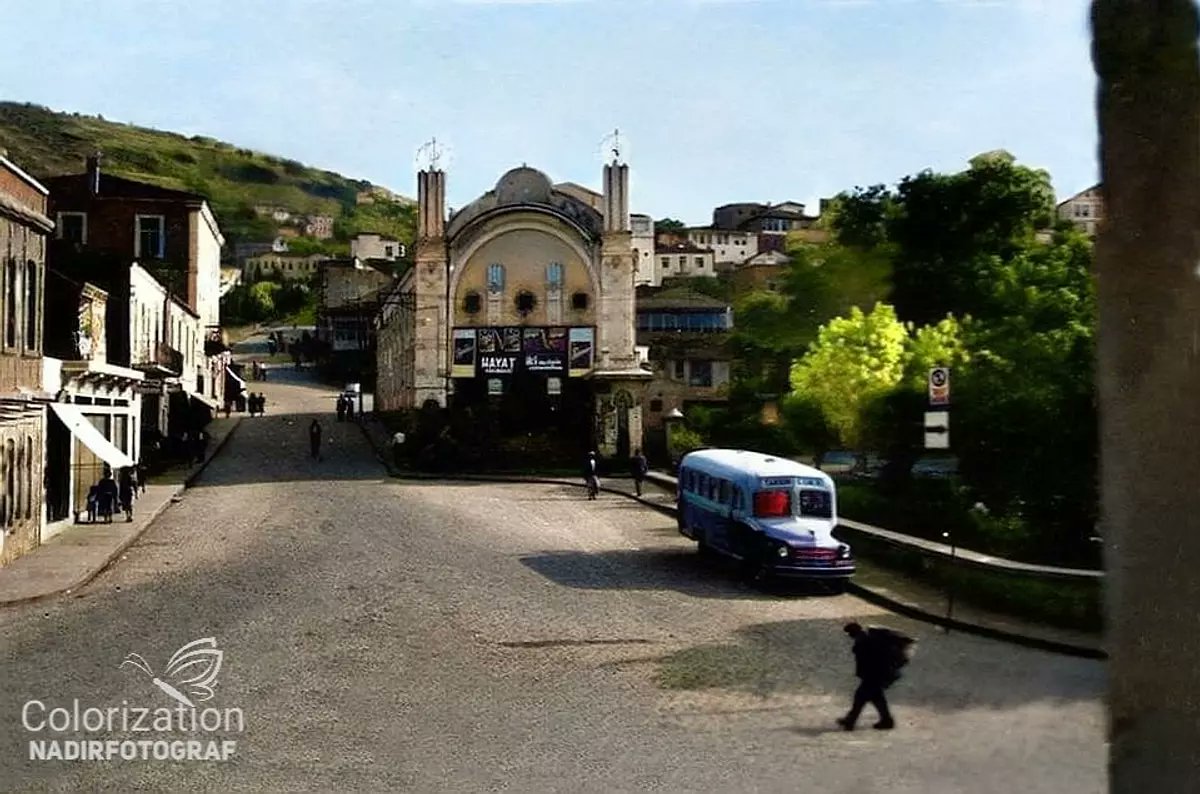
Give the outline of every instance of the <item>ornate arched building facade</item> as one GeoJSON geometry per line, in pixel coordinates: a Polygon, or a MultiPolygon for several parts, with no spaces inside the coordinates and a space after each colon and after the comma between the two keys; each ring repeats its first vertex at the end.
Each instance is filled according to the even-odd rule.
{"type": "Polygon", "coordinates": [[[628,208],[628,166],[614,162],[604,167],[604,185],[599,208],[555,186],[544,173],[523,165],[504,174],[493,189],[446,219],[444,203],[445,174],[435,169],[418,173],[419,216],[414,266],[385,303],[379,319],[377,408],[384,411],[420,408],[432,401],[507,435],[547,434],[561,441],[564,449],[594,448],[604,456],[625,456],[641,443],[640,393],[651,375],[639,367],[635,350],[634,280],[636,265],[628,208]]]}

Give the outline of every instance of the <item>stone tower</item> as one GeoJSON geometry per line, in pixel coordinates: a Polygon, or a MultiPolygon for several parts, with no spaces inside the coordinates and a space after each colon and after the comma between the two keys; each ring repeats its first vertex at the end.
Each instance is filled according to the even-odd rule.
{"type": "Polygon", "coordinates": [[[635,277],[637,265],[632,245],[628,199],[629,173],[628,166],[615,161],[604,166],[602,201],[603,220],[600,263],[596,369],[594,373],[596,431],[598,451],[605,457],[625,457],[642,444],[641,396],[652,375],[638,366],[635,345],[635,277]]]}
{"type": "Polygon", "coordinates": [[[449,378],[448,350],[449,339],[447,295],[448,283],[448,255],[445,234],[445,176],[444,171],[433,169],[418,172],[418,223],[414,262],[414,367],[414,406],[419,407],[432,400],[442,407],[446,406],[449,378]]]}

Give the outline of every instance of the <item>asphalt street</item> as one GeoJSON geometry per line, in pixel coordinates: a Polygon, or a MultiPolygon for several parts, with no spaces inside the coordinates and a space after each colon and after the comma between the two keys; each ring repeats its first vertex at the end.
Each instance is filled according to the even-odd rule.
{"type": "Polygon", "coordinates": [[[77,594],[0,611],[0,787],[6,790],[343,791],[464,791],[1097,792],[1105,790],[1104,665],[950,633],[889,615],[850,595],[757,592],[720,564],[702,563],[668,518],[614,495],[587,502],[583,490],[559,486],[401,482],[387,479],[357,427],[334,421],[334,393],[282,371],[250,389],[268,394],[267,417],[244,420],[218,459],[116,564],[77,594]],[[183,686],[167,664],[178,647],[210,636],[224,655],[211,698],[197,707],[242,710],[245,731],[57,734],[27,729],[28,701],[70,708],[173,707],[176,701],[151,678],[183,686]],[[919,650],[905,677],[890,693],[899,726],[892,732],[873,731],[870,709],[853,734],[836,729],[854,684],[844,621],[895,625],[919,638],[919,650]],[[29,761],[32,739],[117,739],[236,739],[231,760],[29,761]],[[323,460],[309,458],[307,428],[315,415],[324,425],[323,460]],[[132,652],[142,655],[154,675],[121,663],[132,652]]]}

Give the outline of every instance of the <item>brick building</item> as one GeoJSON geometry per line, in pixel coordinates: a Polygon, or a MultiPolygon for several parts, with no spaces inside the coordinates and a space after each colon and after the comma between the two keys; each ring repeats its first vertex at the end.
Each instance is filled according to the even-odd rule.
{"type": "Polygon", "coordinates": [[[44,436],[46,403],[52,398],[43,390],[42,317],[47,235],[54,229],[47,212],[48,190],[5,157],[0,156],[0,280],[0,564],[5,564],[39,546],[44,518],[44,436]]]}

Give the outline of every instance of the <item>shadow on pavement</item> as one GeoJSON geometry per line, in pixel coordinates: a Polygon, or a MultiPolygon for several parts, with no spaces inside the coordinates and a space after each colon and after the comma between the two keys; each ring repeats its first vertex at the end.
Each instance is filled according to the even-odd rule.
{"type": "MultiPolygon", "coordinates": [[[[844,691],[848,701],[856,683],[850,643],[842,631],[844,620],[800,619],[747,626],[737,630],[732,643],[696,645],[650,659],[636,661],[656,663],[655,683],[664,690],[721,690],[766,696],[772,694],[825,694],[844,691]]],[[[1030,703],[1092,701],[1104,695],[1104,667],[1030,650],[994,654],[989,664],[987,654],[972,653],[973,675],[966,675],[956,666],[969,644],[990,642],[962,635],[948,636],[892,618],[882,618],[888,624],[918,638],[917,655],[887,696],[898,704],[917,705],[937,711],[952,711],[976,708],[1007,709],[1030,703]]]]}
{"type": "Polygon", "coordinates": [[[578,589],[669,590],[700,598],[721,599],[725,598],[828,597],[833,591],[821,583],[773,581],[762,584],[751,584],[741,579],[735,562],[721,559],[704,561],[693,548],[657,548],[595,552],[569,551],[550,551],[519,558],[522,564],[557,584],[578,589]]]}

